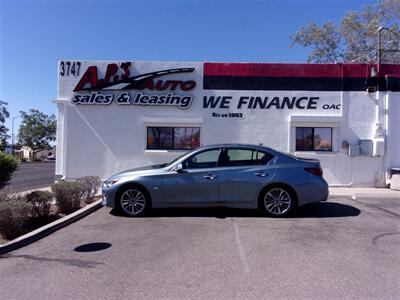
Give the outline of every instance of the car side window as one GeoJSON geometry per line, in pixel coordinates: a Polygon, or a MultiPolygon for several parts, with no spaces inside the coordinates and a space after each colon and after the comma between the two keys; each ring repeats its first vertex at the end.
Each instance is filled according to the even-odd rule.
{"type": "Polygon", "coordinates": [[[255,160],[255,164],[258,165],[265,165],[274,157],[271,154],[259,151],[257,151],[257,154],[255,160]]]}
{"type": "Polygon", "coordinates": [[[264,165],[268,163],[268,162],[273,156],[267,153],[260,151],[249,149],[223,148],[218,162],[218,166],[225,167],[243,166],[256,165],[264,165]]]}
{"type": "Polygon", "coordinates": [[[228,165],[231,166],[243,166],[250,165],[254,164],[253,159],[254,152],[253,150],[243,149],[228,149],[228,155],[230,159],[228,165]]]}
{"type": "Polygon", "coordinates": [[[213,168],[217,166],[218,159],[220,154],[220,149],[215,149],[211,150],[207,150],[200,153],[194,155],[185,160],[182,165],[184,169],[190,169],[209,168],[213,168]]]}

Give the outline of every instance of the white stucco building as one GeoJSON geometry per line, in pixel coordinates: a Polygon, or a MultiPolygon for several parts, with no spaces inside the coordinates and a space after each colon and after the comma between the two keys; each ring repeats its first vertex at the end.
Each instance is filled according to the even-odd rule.
{"type": "Polygon", "coordinates": [[[168,62],[60,61],[58,68],[57,106],[58,114],[56,176],[71,179],[87,175],[97,175],[104,179],[113,173],[133,167],[169,161],[189,149],[201,145],[220,143],[243,143],[260,144],[300,156],[320,159],[324,172],[324,176],[330,185],[357,186],[384,186],[390,182],[390,168],[400,167],[400,65],[340,64],[283,64],[168,62]]]}

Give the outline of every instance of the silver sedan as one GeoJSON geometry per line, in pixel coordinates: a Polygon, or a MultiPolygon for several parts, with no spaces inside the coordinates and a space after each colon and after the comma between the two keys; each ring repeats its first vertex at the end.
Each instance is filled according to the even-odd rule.
{"type": "Polygon", "coordinates": [[[322,170],[318,160],[300,158],[262,146],[234,144],[222,144],[202,147],[184,154],[171,162],[166,164],[149,166],[125,171],[112,176],[104,182],[102,191],[104,204],[110,207],[116,208],[128,216],[142,216],[151,208],[176,207],[211,207],[220,206],[240,208],[260,208],[267,216],[278,217],[287,216],[294,212],[298,206],[319,201],[325,201],[328,196],[328,186],[322,175],[322,170]]]}

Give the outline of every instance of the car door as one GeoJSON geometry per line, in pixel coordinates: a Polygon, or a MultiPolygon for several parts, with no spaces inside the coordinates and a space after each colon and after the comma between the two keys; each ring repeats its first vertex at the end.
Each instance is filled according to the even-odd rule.
{"type": "Polygon", "coordinates": [[[220,148],[212,148],[194,154],[185,160],[182,164],[183,169],[179,172],[173,171],[168,172],[163,178],[163,188],[165,200],[167,203],[176,204],[186,204],[184,205],[207,203],[218,203],[219,197],[218,182],[219,178],[217,165],[220,152],[220,148]]]}
{"type": "Polygon", "coordinates": [[[266,152],[255,149],[247,148],[222,148],[218,166],[220,166],[219,173],[219,183],[220,201],[227,203],[245,203],[254,202],[257,198],[259,190],[271,179],[275,172],[268,168],[268,163],[274,156],[266,152]]]}

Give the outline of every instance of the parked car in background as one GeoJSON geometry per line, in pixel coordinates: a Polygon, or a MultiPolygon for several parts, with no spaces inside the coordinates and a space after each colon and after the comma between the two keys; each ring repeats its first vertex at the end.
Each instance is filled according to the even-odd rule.
{"type": "Polygon", "coordinates": [[[223,144],[202,147],[184,154],[169,163],[128,170],[112,176],[104,182],[102,192],[105,205],[118,209],[128,216],[140,216],[146,213],[150,208],[177,207],[209,207],[220,206],[242,208],[260,208],[267,216],[278,217],[286,216],[295,211],[297,207],[305,204],[326,200],[328,196],[328,185],[322,176],[323,174],[319,160],[298,158],[263,146],[235,144],[223,144]]]}

